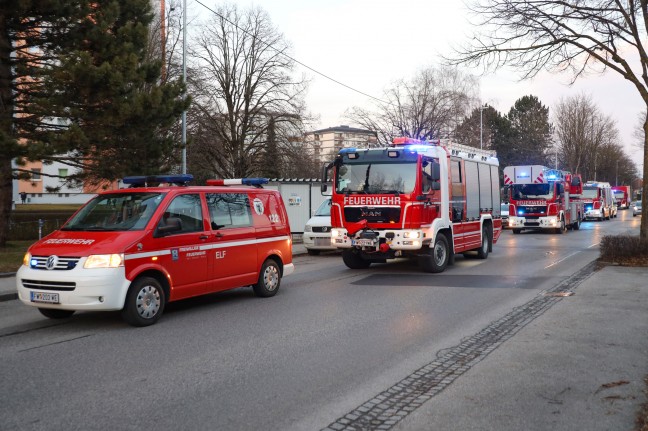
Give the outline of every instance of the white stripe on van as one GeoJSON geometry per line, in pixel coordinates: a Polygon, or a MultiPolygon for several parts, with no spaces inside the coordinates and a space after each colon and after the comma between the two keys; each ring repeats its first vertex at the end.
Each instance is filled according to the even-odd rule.
{"type": "MultiPolygon", "coordinates": [[[[199,250],[206,250],[226,248],[254,244],[267,243],[291,239],[289,236],[281,236],[279,237],[274,237],[225,242],[219,243],[184,245],[182,248],[188,247],[198,247],[199,250]]],[[[127,254],[125,257],[126,260],[166,255],[171,254],[171,249],[166,249],[164,250],[127,254]]],[[[173,249],[177,248],[181,247],[173,247],[173,249]]]]}

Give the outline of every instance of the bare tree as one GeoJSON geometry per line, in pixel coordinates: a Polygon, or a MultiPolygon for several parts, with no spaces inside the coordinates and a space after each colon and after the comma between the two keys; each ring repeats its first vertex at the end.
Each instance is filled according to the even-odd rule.
{"type": "MultiPolygon", "coordinates": [[[[301,118],[306,114],[303,98],[307,87],[305,79],[295,79],[292,75],[295,61],[287,55],[290,46],[272,24],[266,12],[258,8],[241,11],[233,4],[218,7],[192,44],[191,57],[195,60],[192,70],[195,75],[192,84],[192,93],[197,110],[201,113],[195,117],[202,123],[193,127],[201,134],[195,138],[199,143],[201,161],[216,175],[223,178],[240,177],[258,174],[264,170],[260,163],[269,164],[266,149],[270,145],[272,153],[281,151],[281,147],[287,141],[274,141],[285,134],[282,130],[301,130],[301,118]]],[[[277,159],[278,154],[270,154],[271,158],[277,159]]]]}
{"type": "MultiPolygon", "coordinates": [[[[457,58],[450,59],[450,63],[494,69],[507,65],[521,70],[523,79],[533,77],[542,70],[554,72],[570,72],[573,82],[585,73],[611,70],[632,83],[648,107],[648,56],[645,45],[648,28],[648,6],[646,1],[590,0],[473,0],[471,7],[477,18],[475,35],[461,48],[457,49],[457,58]]],[[[643,209],[640,233],[641,239],[648,240],[648,209],[643,209]]],[[[648,117],[643,124],[644,149],[648,148],[648,117]]],[[[644,151],[643,176],[648,178],[648,151],[644,151]]],[[[648,193],[648,182],[644,182],[643,193],[648,193]]]]}
{"type": "Polygon", "coordinates": [[[602,150],[618,142],[618,131],[613,119],[601,113],[589,96],[583,94],[572,97],[561,99],[554,109],[555,132],[558,139],[557,145],[560,156],[561,165],[573,172],[582,174],[585,180],[601,179],[596,170],[603,164],[602,150]]]}
{"type": "Polygon", "coordinates": [[[375,102],[375,110],[370,110],[359,107],[353,107],[344,114],[350,121],[368,130],[376,131],[378,135],[378,142],[383,145],[390,143],[394,137],[403,136],[424,139],[437,139],[443,137],[452,137],[456,128],[462,121],[474,103],[478,89],[478,83],[474,77],[461,73],[456,69],[447,67],[438,69],[428,68],[420,71],[410,80],[399,80],[386,90],[380,101],[375,102]]]}

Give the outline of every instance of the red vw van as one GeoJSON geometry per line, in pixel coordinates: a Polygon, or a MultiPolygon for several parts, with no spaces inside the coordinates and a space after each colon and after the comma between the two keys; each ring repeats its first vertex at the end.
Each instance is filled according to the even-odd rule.
{"type": "Polygon", "coordinates": [[[122,310],[122,317],[133,326],[145,326],[156,323],[168,302],[244,286],[252,286],[256,296],[269,297],[276,294],[282,277],[293,273],[291,232],[283,201],[278,192],[261,188],[267,179],[225,180],[230,184],[236,181],[239,185],[214,185],[224,183],[216,180],[208,181],[208,186],[185,186],[194,178],[190,175],[170,175],[150,177],[130,177],[123,180],[130,188],[104,192],[95,197],[75,213],[66,224],[30,247],[17,274],[17,287],[20,301],[36,308],[48,318],[65,318],[80,310],[122,310]]]}

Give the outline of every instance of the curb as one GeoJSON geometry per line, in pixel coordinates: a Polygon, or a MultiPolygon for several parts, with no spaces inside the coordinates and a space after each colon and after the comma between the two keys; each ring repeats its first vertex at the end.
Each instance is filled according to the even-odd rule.
{"type": "Polygon", "coordinates": [[[10,293],[0,294],[0,302],[11,301],[9,300],[14,300],[18,299],[18,295],[17,292],[15,293],[10,293]]]}
{"type": "Polygon", "coordinates": [[[10,272],[8,273],[0,273],[0,278],[5,278],[12,277],[16,275],[16,272],[10,272]]]}

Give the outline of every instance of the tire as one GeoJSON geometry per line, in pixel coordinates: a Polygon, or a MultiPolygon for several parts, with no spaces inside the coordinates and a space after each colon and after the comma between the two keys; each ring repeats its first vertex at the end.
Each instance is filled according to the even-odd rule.
{"type": "Polygon", "coordinates": [[[572,229],[574,230],[578,230],[580,229],[581,219],[579,215],[576,220],[572,226],[572,229]]]}
{"type": "Polygon", "coordinates": [[[482,228],[482,242],[481,246],[478,250],[477,253],[477,257],[480,259],[485,259],[487,258],[489,253],[490,237],[486,228],[482,228]]]}
{"type": "Polygon", "coordinates": [[[316,256],[320,254],[320,250],[311,249],[307,249],[307,251],[308,255],[315,256],[316,256]]]}
{"type": "Polygon", "coordinates": [[[520,234],[522,230],[523,229],[512,229],[513,233],[516,234],[520,234]]]}
{"type": "Polygon", "coordinates": [[[52,309],[44,308],[38,308],[38,311],[44,316],[51,319],[63,319],[71,317],[75,312],[75,310],[52,309]]]}
{"type": "Polygon", "coordinates": [[[561,217],[560,221],[560,225],[557,229],[556,227],[556,233],[559,234],[564,234],[566,231],[566,227],[564,218],[561,217]]]}
{"type": "Polygon", "coordinates": [[[271,297],[275,295],[280,287],[281,279],[281,269],[275,260],[271,259],[267,259],[264,263],[260,271],[257,283],[253,287],[254,294],[259,297],[271,297]]]}
{"type": "Polygon", "coordinates": [[[419,256],[419,264],[425,272],[435,273],[439,273],[444,271],[448,264],[450,252],[447,239],[445,235],[438,233],[436,236],[435,242],[433,247],[428,249],[428,253],[423,254],[419,256]]]}
{"type": "Polygon", "coordinates": [[[139,277],[131,285],[126,296],[124,307],[122,310],[122,318],[129,324],[133,326],[140,327],[148,326],[157,322],[163,313],[166,301],[166,294],[160,283],[157,279],[150,277],[139,277]]]}
{"type": "Polygon", "coordinates": [[[348,268],[353,269],[365,269],[370,266],[371,262],[362,258],[359,253],[354,250],[356,249],[345,249],[342,253],[342,257],[345,264],[348,268]]]}

